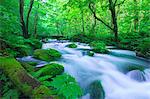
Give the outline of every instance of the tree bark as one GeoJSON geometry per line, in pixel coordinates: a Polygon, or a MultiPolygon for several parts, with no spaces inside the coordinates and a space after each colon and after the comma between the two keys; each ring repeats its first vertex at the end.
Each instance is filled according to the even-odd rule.
{"type": "Polygon", "coordinates": [[[112,0],[109,0],[109,7],[111,14],[112,21],[113,25],[113,30],[115,37],[115,42],[118,43],[118,30],[117,19],[115,5],[117,0],[116,0],[114,4],[112,0]]]}
{"type": "Polygon", "coordinates": [[[84,16],[83,9],[81,9],[81,14],[82,26],[82,32],[84,33],[85,30],[84,25],[84,16]]]}
{"type": "Polygon", "coordinates": [[[28,38],[28,34],[26,26],[24,20],[24,14],[23,16],[24,12],[24,0],[19,0],[19,5],[20,17],[20,21],[23,34],[24,39],[25,38],[28,38]]]}
{"type": "Polygon", "coordinates": [[[114,29],[106,23],[100,18],[97,17],[96,12],[97,11],[93,10],[94,8],[95,10],[94,5],[91,1],[89,4],[89,8],[93,14],[93,15],[95,18],[97,20],[104,24],[105,26],[112,30],[114,29]]]}
{"type": "Polygon", "coordinates": [[[37,38],[37,29],[38,19],[38,15],[39,3],[35,14],[34,25],[34,37],[37,38]]]}
{"type": "Polygon", "coordinates": [[[138,20],[139,22],[138,15],[138,11],[137,6],[138,8],[137,1],[138,0],[134,0],[134,5],[135,5],[134,9],[135,7],[134,11],[134,15],[135,13],[134,18],[134,31],[137,32],[138,30],[138,20]]]}
{"type": "Polygon", "coordinates": [[[30,4],[29,9],[27,15],[26,24],[26,28],[28,34],[28,27],[30,14],[33,6],[34,0],[30,0],[30,4]]]}

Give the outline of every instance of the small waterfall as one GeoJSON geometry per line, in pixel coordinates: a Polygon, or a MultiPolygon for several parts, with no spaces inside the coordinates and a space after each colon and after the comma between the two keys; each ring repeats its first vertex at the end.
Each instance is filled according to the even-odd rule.
{"type": "Polygon", "coordinates": [[[64,65],[65,71],[67,73],[68,73],[74,77],[83,89],[85,93],[84,92],[85,95],[81,98],[84,99],[90,99],[90,94],[88,90],[89,85],[93,83],[95,81],[101,81],[102,86],[105,92],[105,99],[150,99],[150,65],[148,60],[137,57],[136,57],[134,52],[125,50],[120,50],[114,49],[110,50],[110,54],[100,54],[94,53],[96,54],[92,57],[85,55],[85,53],[83,54],[84,51],[92,49],[86,44],[80,43],[75,43],[79,46],[78,47],[73,49],[71,48],[67,48],[66,45],[71,43],[72,42],[61,41],[61,42],[54,40],[56,41],[48,41],[51,43],[45,43],[42,48],[44,49],[53,48],[61,52],[62,54],[62,59],[58,61],[59,63],[64,65]],[[143,66],[146,68],[148,68],[143,71],[135,70],[131,71],[126,74],[124,71],[127,66],[132,66],[134,65],[143,66]]]}

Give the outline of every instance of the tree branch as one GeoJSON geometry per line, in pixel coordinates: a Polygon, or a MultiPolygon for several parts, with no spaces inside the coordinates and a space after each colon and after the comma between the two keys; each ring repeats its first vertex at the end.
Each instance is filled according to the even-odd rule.
{"type": "Polygon", "coordinates": [[[94,3],[90,2],[89,4],[89,8],[93,14],[94,18],[102,23],[110,29],[112,30],[114,29],[107,24],[101,19],[96,16],[96,13],[94,9],[93,11],[94,6],[92,4],[94,3]]]}

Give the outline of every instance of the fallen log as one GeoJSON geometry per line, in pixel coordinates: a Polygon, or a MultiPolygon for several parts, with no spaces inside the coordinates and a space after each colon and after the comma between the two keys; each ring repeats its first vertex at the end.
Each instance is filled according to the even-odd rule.
{"type": "Polygon", "coordinates": [[[0,57],[0,70],[1,68],[4,72],[17,88],[26,96],[28,96],[32,98],[55,98],[52,95],[52,90],[51,90],[47,87],[43,85],[41,85],[39,81],[29,74],[21,65],[17,60],[16,62],[16,59],[8,57],[0,57]]]}

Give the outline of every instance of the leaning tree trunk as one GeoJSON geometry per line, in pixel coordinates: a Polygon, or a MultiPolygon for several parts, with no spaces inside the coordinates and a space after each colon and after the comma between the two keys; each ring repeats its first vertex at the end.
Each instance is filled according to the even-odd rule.
{"type": "Polygon", "coordinates": [[[39,3],[35,14],[34,25],[34,35],[33,35],[36,39],[37,37],[37,31],[38,19],[38,15],[39,3]]]}
{"type": "Polygon", "coordinates": [[[118,43],[118,31],[117,18],[116,13],[115,4],[111,1],[113,0],[109,0],[109,7],[111,14],[113,26],[113,30],[115,37],[115,42],[118,43]]]}
{"type": "Polygon", "coordinates": [[[24,0],[19,0],[19,4],[20,16],[20,21],[23,34],[23,36],[24,38],[28,38],[29,37],[28,34],[26,26],[24,20],[24,0]]]}
{"type": "Polygon", "coordinates": [[[20,63],[13,58],[7,57],[0,57],[0,70],[1,68],[4,72],[13,83],[24,95],[29,96],[32,98],[50,98],[52,97],[51,90],[45,86],[40,84],[40,83],[37,79],[33,78],[30,74],[28,74],[26,70],[22,67],[20,63]]]}
{"type": "Polygon", "coordinates": [[[29,9],[27,15],[26,24],[26,28],[28,34],[28,27],[30,14],[33,6],[34,0],[30,0],[30,4],[29,9]]]}

